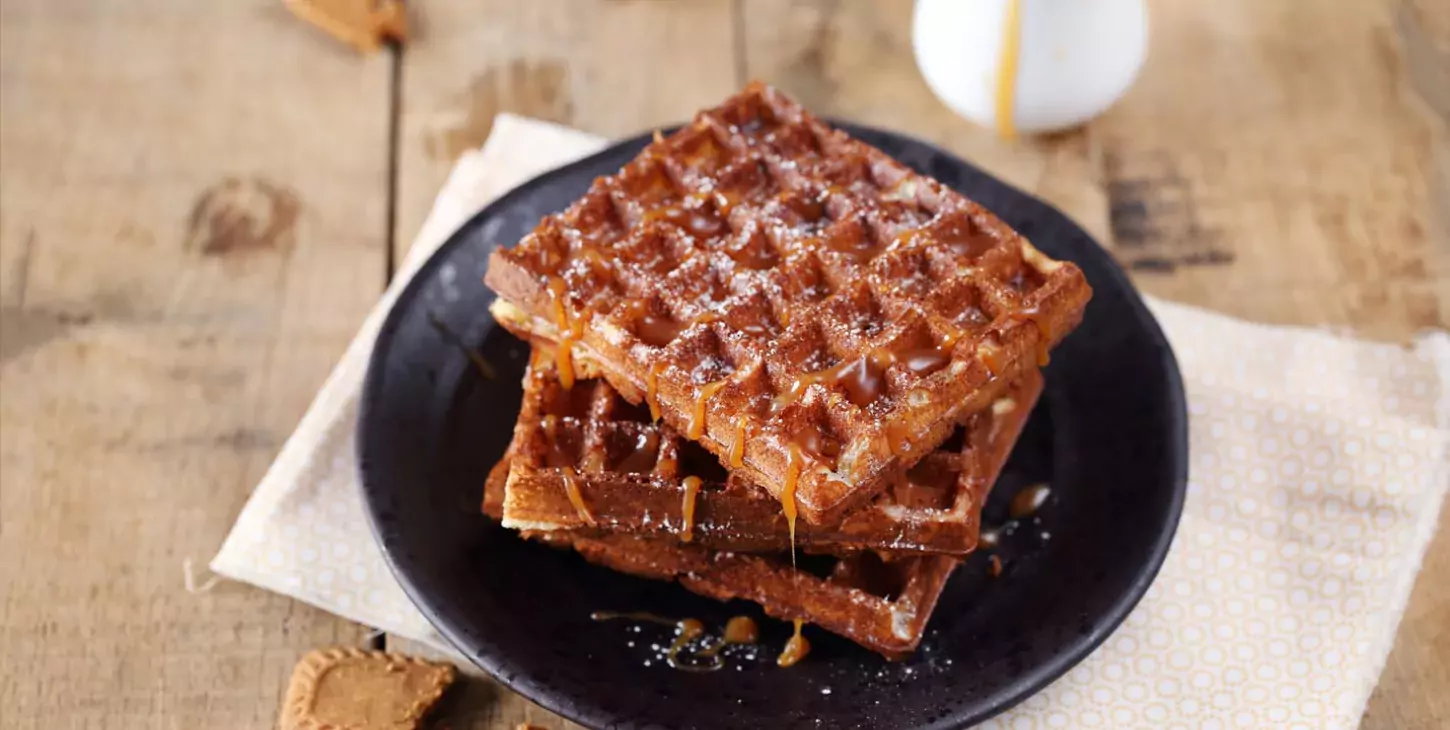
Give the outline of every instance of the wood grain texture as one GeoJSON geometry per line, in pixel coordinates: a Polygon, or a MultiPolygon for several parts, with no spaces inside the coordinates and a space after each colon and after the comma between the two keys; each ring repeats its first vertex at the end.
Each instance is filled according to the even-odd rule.
{"type": "MultiPolygon", "coordinates": [[[[583,726],[569,721],[527,700],[504,687],[473,665],[460,661],[460,677],[457,683],[445,696],[431,716],[433,726],[450,730],[515,730],[526,723],[537,730],[583,730],[583,726]]],[[[446,661],[455,658],[426,644],[391,635],[387,638],[389,650],[440,661],[446,661]]]]}
{"type": "Polygon", "coordinates": [[[1447,326],[1444,294],[1450,284],[1434,262],[1439,253],[1429,238],[1430,151],[1445,132],[1425,113],[1406,78],[1388,3],[1359,3],[1331,8],[1305,4],[1245,2],[1226,5],[1156,3],[1150,61],[1129,96],[1092,125],[1101,153],[1114,250],[1148,292],[1260,321],[1341,326],[1375,337],[1402,337],[1420,328],[1447,326]]]}
{"type": "Polygon", "coordinates": [[[234,584],[194,596],[184,589],[182,561],[204,565],[381,288],[385,262],[388,59],[360,60],[321,41],[276,2],[199,3],[122,0],[78,4],[6,1],[0,8],[0,287],[0,647],[0,726],[8,728],[271,728],[292,664],[316,644],[357,643],[369,630],[275,595],[234,584]]]}
{"type": "Polygon", "coordinates": [[[688,118],[697,109],[725,96],[742,82],[733,63],[732,13],[730,0],[705,0],[684,3],[647,0],[541,0],[525,4],[503,0],[435,0],[416,6],[415,41],[404,52],[401,83],[397,226],[398,256],[409,246],[456,157],[463,151],[481,145],[497,113],[506,111],[568,124],[593,133],[618,137],[688,118]]]}

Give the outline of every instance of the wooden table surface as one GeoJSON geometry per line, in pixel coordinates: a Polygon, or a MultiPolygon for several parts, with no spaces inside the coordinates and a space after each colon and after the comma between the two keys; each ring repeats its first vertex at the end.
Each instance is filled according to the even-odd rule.
{"type": "MultiPolygon", "coordinates": [[[[1388,340],[1449,322],[1450,153],[1445,150],[1450,13],[1438,0],[1153,2],[1151,59],[1131,94],[1102,118],[1072,133],[1007,143],[950,115],[928,92],[911,61],[908,2],[736,0],[420,0],[409,5],[416,33],[404,50],[361,57],[295,20],[278,0],[223,2],[0,0],[0,619],[0,726],[7,728],[270,728],[294,660],[324,643],[408,645],[284,598],[235,583],[196,596],[184,589],[183,562],[204,565],[385,283],[458,153],[484,141],[496,112],[515,111],[616,137],[680,119],[756,77],[777,84],[817,111],[898,129],[935,141],[1065,210],[1108,245],[1145,291],[1259,321],[1324,325],[1388,340]]],[[[1442,529],[1430,550],[1363,728],[1425,728],[1450,726],[1450,530],[1442,529]]],[[[555,728],[568,724],[481,678],[448,699],[439,728],[509,728],[524,720],[555,728]]]]}

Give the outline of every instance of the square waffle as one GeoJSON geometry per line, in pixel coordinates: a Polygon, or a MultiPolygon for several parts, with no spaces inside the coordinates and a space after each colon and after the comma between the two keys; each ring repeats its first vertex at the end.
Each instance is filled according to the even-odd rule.
{"type": "Polygon", "coordinates": [[[829,525],[870,500],[907,468],[935,451],[962,417],[988,406],[1015,377],[1045,359],[1047,350],[1078,323],[1091,291],[1077,266],[1049,259],[983,207],[823,123],[768,86],[753,84],[676,133],[655,140],[617,174],[599,179],[582,198],[560,214],[548,216],[516,246],[493,253],[485,281],[501,296],[493,312],[511,331],[559,342],[559,376],[569,385],[576,356],[593,360],[612,386],[782,501],[789,519],[829,525]]]}
{"type": "MultiPolygon", "coordinates": [[[[740,475],[727,472],[714,457],[667,425],[652,421],[647,411],[624,400],[603,380],[581,379],[566,387],[559,381],[549,352],[538,349],[525,376],[523,403],[515,431],[506,496],[499,512],[504,527],[535,531],[572,530],[596,535],[618,533],[696,543],[716,549],[749,552],[780,552],[792,549],[791,535],[778,501],[740,475]]],[[[868,505],[833,524],[799,524],[794,544],[808,552],[840,553],[863,549],[897,553],[924,552],[964,555],[976,547],[981,503],[996,472],[988,467],[1005,461],[1042,388],[1042,376],[1034,369],[1014,383],[1005,396],[965,421],[954,438],[916,464],[868,505]]]]}
{"type": "MultiPolygon", "coordinates": [[[[850,551],[839,557],[824,556],[829,566],[798,567],[787,552],[756,554],[717,549],[675,538],[659,539],[628,533],[598,533],[588,530],[524,530],[523,535],[557,547],[574,549],[591,562],[634,575],[661,580],[676,580],[688,590],[723,601],[739,598],[758,603],[767,614],[785,620],[799,619],[850,639],[890,659],[902,659],[917,647],[940,593],[960,559],[953,555],[927,554],[891,556],[868,550],[850,551]]],[[[1021,427],[1004,420],[1001,428],[970,428],[973,437],[964,440],[955,490],[974,494],[974,503],[980,506],[1009,454],[1021,427]]],[[[484,513],[501,520],[517,481],[514,464],[535,448],[536,428],[524,424],[517,432],[506,456],[492,469],[485,488],[484,513]]],[[[566,408],[571,414],[621,406],[618,397],[599,398],[606,386],[576,382],[571,388],[553,392],[574,402],[566,408]]],[[[549,519],[556,524],[578,510],[566,497],[565,506],[549,519]]],[[[697,462],[680,458],[674,475],[682,479],[692,476],[687,470],[697,462]]],[[[541,384],[551,382],[551,376],[532,371],[528,378],[541,384]]]]}

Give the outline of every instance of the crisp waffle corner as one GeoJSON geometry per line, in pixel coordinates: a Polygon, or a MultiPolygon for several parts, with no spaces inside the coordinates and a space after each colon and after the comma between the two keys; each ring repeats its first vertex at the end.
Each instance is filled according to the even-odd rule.
{"type": "Polygon", "coordinates": [[[975,202],[827,125],[772,88],[755,83],[674,133],[657,137],[617,173],[600,179],[565,211],[547,217],[515,246],[493,252],[485,282],[499,294],[491,309],[498,322],[534,346],[512,443],[488,477],[483,510],[502,525],[615,570],[677,583],[708,598],[753,600],[770,616],[818,625],[895,660],[914,651],[952,571],[978,544],[981,508],[1041,393],[1049,351],[1078,324],[1092,292],[1076,265],[1052,259],[975,202]]]}

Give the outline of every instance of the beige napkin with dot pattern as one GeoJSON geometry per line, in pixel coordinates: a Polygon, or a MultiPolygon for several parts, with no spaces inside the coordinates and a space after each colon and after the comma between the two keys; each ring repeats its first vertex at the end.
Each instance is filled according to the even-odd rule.
{"type": "MultiPolygon", "coordinates": [[[[1355,727],[1384,663],[1450,479],[1450,335],[1431,332],[1407,347],[1361,342],[1311,330],[1257,325],[1166,302],[1149,301],[1179,357],[1188,394],[1191,424],[1189,497],[1175,543],[1155,584],[1119,630],[1095,653],[1041,693],[985,724],[994,728],[1355,727]]],[[[402,593],[372,538],[359,496],[353,438],[358,393],[376,332],[396,295],[426,258],[469,216],[503,192],[534,175],[599,149],[603,141],[553,124],[502,115],[484,147],[461,157],[392,285],[372,313],[244,509],[211,566],[216,573],[292,596],[363,624],[442,646],[444,642],[402,593]]]]}

